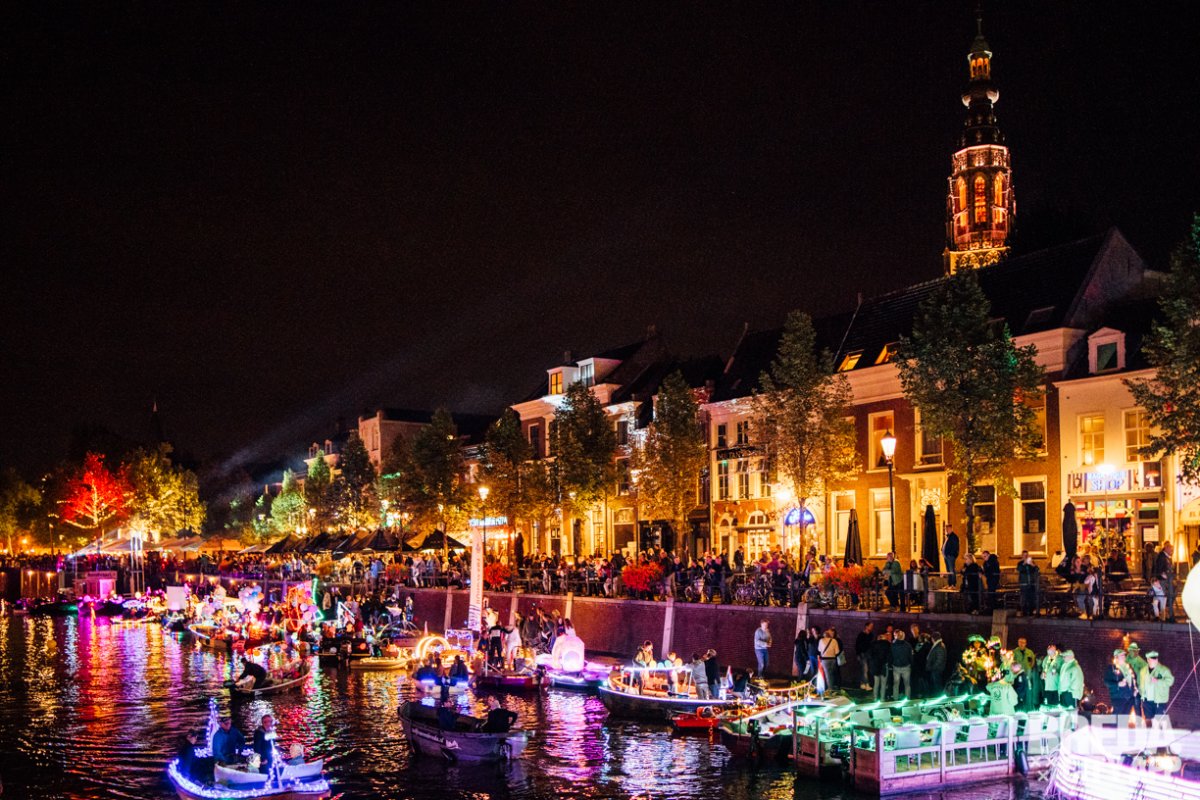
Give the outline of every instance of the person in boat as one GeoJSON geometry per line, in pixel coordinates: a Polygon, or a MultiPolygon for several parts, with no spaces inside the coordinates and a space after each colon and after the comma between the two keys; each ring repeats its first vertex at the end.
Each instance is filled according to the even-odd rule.
{"type": "Polygon", "coordinates": [[[749,690],[749,672],[741,668],[737,668],[732,673],[732,681],[731,688],[733,695],[740,699],[744,699],[748,696],[749,690]]]}
{"type": "MultiPolygon", "coordinates": [[[[654,667],[655,663],[653,652],[653,643],[649,640],[645,640],[635,656],[633,660],[634,666],[641,669],[645,669],[654,667]]],[[[633,674],[632,684],[641,689],[645,686],[646,673],[639,670],[633,674]]]]}
{"type": "Polygon", "coordinates": [[[437,711],[437,717],[440,728],[444,730],[454,730],[457,725],[458,716],[455,710],[453,701],[447,698],[443,699],[437,711]]]}
{"type": "Polygon", "coordinates": [[[268,714],[262,717],[259,727],[254,731],[252,750],[260,756],[260,772],[269,773],[274,755],[274,744],[277,737],[275,729],[274,718],[268,714]]]}
{"type": "Polygon", "coordinates": [[[697,691],[697,698],[701,700],[706,700],[711,699],[711,694],[708,682],[705,661],[701,658],[699,653],[693,653],[691,664],[692,679],[697,691]]]}
{"type": "Polygon", "coordinates": [[[421,682],[437,682],[440,677],[439,671],[432,666],[429,657],[423,660],[422,664],[415,672],[413,676],[414,680],[421,682]]]}
{"type": "Polygon", "coordinates": [[[240,730],[232,725],[231,717],[225,716],[219,719],[218,729],[214,734],[210,744],[212,754],[216,762],[226,764],[237,763],[242,760],[242,751],[246,745],[245,737],[240,730]]]}
{"type": "Polygon", "coordinates": [[[711,698],[720,698],[720,681],[721,671],[717,658],[717,654],[716,650],[710,648],[705,654],[703,658],[705,669],[705,677],[707,681],[709,690],[709,694],[711,698]]]}
{"type": "Polygon", "coordinates": [[[450,683],[460,683],[469,680],[469,670],[461,655],[456,655],[450,667],[448,677],[450,683]]]}
{"type": "Polygon", "coordinates": [[[260,689],[265,687],[269,682],[268,674],[264,667],[251,660],[250,656],[242,656],[243,670],[235,682],[239,684],[248,677],[253,677],[253,683],[247,688],[256,689],[260,689]]]}
{"type": "Polygon", "coordinates": [[[487,699],[488,710],[487,717],[481,729],[484,733],[504,733],[508,732],[519,716],[513,711],[503,708],[496,697],[492,696],[487,699]]]}
{"type": "Polygon", "coordinates": [[[178,751],[179,772],[185,777],[198,783],[203,783],[212,780],[214,759],[196,756],[196,749],[201,737],[195,730],[185,732],[179,744],[178,751]]]}

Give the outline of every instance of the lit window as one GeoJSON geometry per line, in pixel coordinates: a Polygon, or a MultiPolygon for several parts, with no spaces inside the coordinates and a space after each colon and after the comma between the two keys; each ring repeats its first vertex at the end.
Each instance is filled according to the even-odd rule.
{"type": "Polygon", "coordinates": [[[921,466],[941,465],[943,461],[943,442],[942,437],[928,433],[921,424],[920,409],[915,409],[914,413],[916,426],[916,450],[921,466]]]}
{"type": "Polygon", "coordinates": [[[1104,414],[1089,414],[1079,416],[1080,444],[1082,463],[1086,466],[1098,465],[1104,462],[1104,414]]]}
{"type": "Polygon", "coordinates": [[[987,211],[986,180],[983,174],[976,174],[974,181],[974,221],[977,223],[986,223],[987,219],[987,211]]]}
{"type": "Polygon", "coordinates": [[[887,433],[894,430],[894,417],[891,411],[871,415],[869,419],[870,427],[869,454],[870,458],[869,463],[873,469],[885,469],[887,465],[887,460],[883,453],[882,440],[887,433]]]}
{"type": "Polygon", "coordinates": [[[847,354],[843,359],[838,368],[839,372],[849,371],[855,368],[862,355],[862,351],[858,350],[847,354]]]}
{"type": "Polygon", "coordinates": [[[955,214],[964,213],[967,208],[967,189],[965,180],[960,177],[956,180],[956,203],[955,214]]]}
{"type": "Polygon", "coordinates": [[[561,395],[563,392],[563,379],[561,371],[558,371],[550,373],[549,388],[549,395],[561,395]]]}
{"type": "Polygon", "coordinates": [[[1131,463],[1141,462],[1143,457],[1140,451],[1149,444],[1150,430],[1150,424],[1146,412],[1140,408],[1124,411],[1125,446],[1126,462],[1131,463]]]}
{"type": "Polygon", "coordinates": [[[736,445],[740,446],[749,445],[749,421],[738,421],[736,424],[736,445]]]}
{"type": "Polygon", "coordinates": [[[1036,552],[1046,552],[1046,485],[1043,479],[1019,481],[1018,492],[1020,507],[1020,527],[1014,547],[1015,551],[1028,550],[1036,552]]]}
{"type": "Polygon", "coordinates": [[[718,500],[726,500],[730,498],[729,485],[729,462],[725,460],[718,462],[718,500]]]}
{"type": "Polygon", "coordinates": [[[996,490],[994,485],[983,484],[985,485],[976,485],[976,501],[974,507],[975,516],[977,521],[977,532],[980,537],[989,537],[993,531],[996,519],[996,490]]]}
{"type": "Polygon", "coordinates": [[[877,365],[889,363],[893,360],[898,343],[893,342],[888,344],[883,347],[875,361],[876,366],[877,365]]]}
{"type": "Polygon", "coordinates": [[[1004,206],[1004,176],[1002,175],[996,175],[994,182],[994,204],[997,206],[1004,206]]]}
{"type": "Polygon", "coordinates": [[[875,554],[880,555],[889,552],[891,545],[891,528],[892,514],[891,497],[888,489],[872,489],[870,495],[872,514],[873,528],[872,533],[875,554]]]}

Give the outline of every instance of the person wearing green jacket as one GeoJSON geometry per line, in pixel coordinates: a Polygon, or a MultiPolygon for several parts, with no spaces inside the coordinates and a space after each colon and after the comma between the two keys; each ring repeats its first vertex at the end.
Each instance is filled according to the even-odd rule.
{"type": "Polygon", "coordinates": [[[1062,662],[1058,675],[1059,702],[1062,707],[1075,710],[1083,697],[1084,685],[1083,670],[1076,660],[1072,650],[1065,650],[1062,654],[1062,662]]]}
{"type": "Polygon", "coordinates": [[[1159,663],[1159,655],[1155,650],[1146,654],[1146,663],[1141,668],[1139,675],[1139,687],[1143,702],[1143,709],[1148,722],[1153,721],[1155,717],[1165,712],[1171,688],[1174,682],[1174,678],[1169,668],[1159,663]]]}
{"type": "Polygon", "coordinates": [[[1044,704],[1051,707],[1059,705],[1059,673],[1063,662],[1056,644],[1052,643],[1047,646],[1046,654],[1040,661],[1040,672],[1042,687],[1042,695],[1044,704]]]}
{"type": "Polygon", "coordinates": [[[986,692],[990,699],[988,715],[1010,715],[1015,713],[1018,700],[1018,694],[1006,677],[1001,677],[988,684],[986,692]]]}
{"type": "Polygon", "coordinates": [[[885,586],[885,593],[887,597],[890,609],[899,608],[903,611],[901,587],[903,582],[903,571],[900,564],[895,558],[894,553],[889,552],[882,570],[885,586]]]}

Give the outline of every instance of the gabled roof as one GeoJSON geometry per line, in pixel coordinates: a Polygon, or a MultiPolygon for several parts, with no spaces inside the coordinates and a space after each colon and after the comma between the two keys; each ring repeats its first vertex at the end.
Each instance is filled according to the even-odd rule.
{"type": "MultiPolygon", "coordinates": [[[[1007,259],[979,271],[980,286],[992,303],[992,317],[1006,322],[1014,337],[1065,327],[1086,329],[1098,322],[1114,304],[1128,297],[1145,278],[1145,264],[1116,228],[1105,234],[1007,259]]],[[[942,285],[944,277],[863,301],[855,311],[813,320],[819,347],[831,351],[837,362],[852,352],[861,354],[853,370],[874,366],[885,348],[910,332],[919,305],[942,285]]],[[[726,370],[714,400],[726,400],[750,395],[757,387],[759,375],[770,366],[783,330],[773,329],[745,334],[726,370]]]]}
{"type": "MultiPolygon", "coordinates": [[[[576,366],[582,361],[593,359],[616,360],[622,362],[610,373],[601,379],[601,383],[623,386],[635,380],[647,369],[663,356],[664,351],[662,338],[657,332],[652,332],[646,338],[601,352],[561,366],[576,366]]],[[[549,377],[547,374],[531,392],[519,400],[518,404],[539,399],[549,394],[549,377]]]]}
{"type": "Polygon", "coordinates": [[[660,359],[645,370],[631,382],[620,387],[612,396],[610,402],[614,404],[635,400],[647,400],[656,395],[663,381],[676,370],[680,372],[688,386],[695,389],[702,388],[710,381],[716,382],[721,376],[724,363],[716,354],[697,358],[684,360],[671,357],[660,359]]]}
{"type": "MultiPolygon", "coordinates": [[[[472,441],[481,441],[487,429],[498,418],[493,415],[457,412],[450,412],[458,435],[472,441]]],[[[434,412],[425,410],[389,408],[378,409],[386,420],[426,425],[431,423],[434,412]]],[[[370,415],[359,418],[365,420],[370,415]]]]}

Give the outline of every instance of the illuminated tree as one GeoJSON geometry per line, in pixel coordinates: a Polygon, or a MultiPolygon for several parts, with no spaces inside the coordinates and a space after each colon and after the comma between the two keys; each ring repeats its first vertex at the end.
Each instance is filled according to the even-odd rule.
{"type": "Polygon", "coordinates": [[[1172,255],[1170,272],[1165,280],[1159,303],[1165,322],[1154,325],[1143,348],[1148,361],[1157,370],[1154,378],[1125,381],[1138,405],[1145,409],[1151,425],[1151,436],[1141,454],[1152,458],[1164,453],[1178,456],[1180,474],[1187,483],[1200,484],[1200,213],[1194,216],[1188,238],[1172,255]]]}
{"type": "Polygon", "coordinates": [[[301,491],[295,478],[295,474],[290,470],[284,470],[281,491],[270,503],[270,514],[276,530],[288,533],[298,532],[305,524],[306,512],[307,508],[304,495],[301,491]]]}
{"type": "Polygon", "coordinates": [[[124,519],[127,513],[127,505],[131,490],[123,471],[112,472],[104,464],[104,457],[96,453],[88,453],[85,457],[81,468],[68,479],[62,497],[58,500],[61,510],[61,519],[66,523],[90,534],[95,538],[102,538],[106,527],[111,523],[124,519]]]}
{"type": "Polygon", "coordinates": [[[640,444],[634,448],[632,462],[637,474],[637,497],[649,518],[667,520],[679,537],[680,550],[687,552],[688,515],[697,504],[698,479],[708,460],[705,436],[699,420],[699,410],[695,397],[680,372],[676,371],[664,379],[657,396],[653,418],[640,444]]]}
{"type": "Polygon", "coordinates": [[[197,476],[191,471],[175,465],[169,460],[170,446],[165,444],[153,449],[140,449],[134,452],[125,465],[124,471],[131,488],[127,506],[130,525],[139,529],[157,541],[161,534],[174,535],[181,531],[200,532],[205,521],[205,508],[199,497],[197,476]]]}
{"type": "Polygon", "coordinates": [[[524,435],[519,416],[511,409],[506,409],[503,415],[488,429],[482,455],[483,479],[490,488],[489,505],[502,511],[508,518],[509,526],[516,531],[518,520],[529,522],[539,521],[548,514],[554,503],[553,490],[544,464],[533,459],[532,447],[524,435]]]}
{"type": "Polygon", "coordinates": [[[599,500],[615,481],[616,434],[602,405],[584,382],[577,381],[566,388],[563,400],[556,413],[553,438],[556,470],[560,488],[564,496],[574,495],[574,504],[578,508],[585,508],[599,500]]]}
{"type": "Polygon", "coordinates": [[[357,528],[370,526],[376,519],[377,500],[374,496],[376,473],[364,444],[356,431],[352,430],[339,459],[340,473],[334,482],[333,491],[337,516],[352,527],[357,528]]]}
{"type": "Polygon", "coordinates": [[[309,515],[318,529],[327,527],[334,524],[335,508],[332,472],[326,459],[326,455],[323,449],[317,449],[315,456],[311,459],[303,489],[303,495],[308,507],[313,513],[309,515]]]}
{"type": "Polygon", "coordinates": [[[420,429],[411,441],[402,445],[398,455],[399,465],[398,487],[405,507],[422,521],[433,520],[445,532],[449,521],[460,516],[469,500],[468,488],[464,479],[464,460],[452,417],[447,410],[439,409],[434,414],[430,424],[420,429]]]}
{"type": "MultiPolygon", "coordinates": [[[[834,373],[831,354],[816,350],[816,337],[810,317],[805,313],[797,311],[790,314],[769,372],[760,376],[761,391],[754,396],[754,436],[764,448],[768,462],[791,492],[800,510],[800,520],[805,518],[804,510],[811,499],[824,496],[832,484],[851,477],[856,469],[856,438],[851,416],[852,392],[846,375],[834,373]]],[[[765,480],[770,468],[762,470],[765,480]]]]}
{"type": "Polygon", "coordinates": [[[947,468],[952,493],[965,504],[967,549],[973,552],[976,547],[974,509],[979,484],[989,482],[1005,493],[1013,493],[1012,482],[1004,479],[1014,459],[1034,456],[1044,443],[1030,399],[1041,395],[1044,372],[1035,360],[1035,346],[1016,347],[1007,328],[991,321],[990,306],[973,270],[963,270],[946,279],[918,308],[910,338],[902,337],[897,364],[904,394],[921,412],[921,425],[928,435],[941,436],[951,444],[952,455],[947,468]]]}

